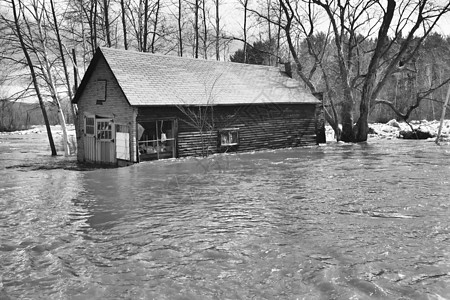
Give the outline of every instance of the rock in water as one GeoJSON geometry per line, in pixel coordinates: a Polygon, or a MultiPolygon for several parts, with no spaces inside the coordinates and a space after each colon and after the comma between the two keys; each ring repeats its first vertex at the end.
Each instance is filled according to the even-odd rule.
{"type": "Polygon", "coordinates": [[[414,131],[400,131],[400,136],[404,139],[425,139],[431,138],[435,137],[429,132],[420,130],[421,129],[414,129],[414,131]]]}
{"type": "Polygon", "coordinates": [[[373,128],[369,126],[368,134],[378,134],[375,130],[374,128],[373,130],[373,128]]]}

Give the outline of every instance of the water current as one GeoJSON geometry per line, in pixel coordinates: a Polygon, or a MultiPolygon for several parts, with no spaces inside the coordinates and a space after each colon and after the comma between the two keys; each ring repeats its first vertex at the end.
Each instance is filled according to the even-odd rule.
{"type": "Polygon", "coordinates": [[[450,299],[450,145],[438,146],[428,141],[378,140],[352,145],[332,143],[325,146],[195,158],[149,162],[116,169],[98,169],[79,167],[73,158],[50,157],[37,135],[29,135],[26,140],[12,136],[0,136],[0,299],[383,299],[450,299]]]}

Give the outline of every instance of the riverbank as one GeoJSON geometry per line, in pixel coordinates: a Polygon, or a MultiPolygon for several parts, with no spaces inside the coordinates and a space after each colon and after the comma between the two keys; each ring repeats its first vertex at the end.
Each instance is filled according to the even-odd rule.
{"type": "MultiPolygon", "coordinates": [[[[47,132],[45,125],[32,125],[30,128],[22,130],[7,132],[0,132],[0,135],[17,135],[38,134],[46,134],[47,132]]],[[[62,130],[60,125],[52,125],[50,126],[52,134],[57,135],[62,135],[62,130]]],[[[68,135],[75,135],[75,126],[72,124],[67,124],[66,126],[68,135]]]]}
{"type": "MultiPolygon", "coordinates": [[[[49,151],[50,147],[46,136],[47,132],[45,125],[32,125],[29,129],[7,132],[0,132],[0,143],[4,146],[9,144],[8,149],[0,148],[4,151],[9,152],[15,149],[22,152],[22,149],[28,148],[26,144],[34,144],[34,151],[49,151]]],[[[60,125],[53,125],[50,126],[55,146],[58,153],[64,152],[64,147],[62,130],[60,125]]],[[[77,146],[76,139],[75,126],[72,124],[66,124],[67,131],[67,135],[70,155],[75,155],[77,146]]]]}
{"type": "MultiPolygon", "coordinates": [[[[371,130],[369,134],[369,139],[391,139],[402,138],[402,132],[411,132],[411,127],[407,123],[403,122],[397,122],[396,120],[392,120],[386,123],[373,123],[368,125],[371,130]]],[[[432,137],[428,140],[434,141],[439,129],[440,121],[413,120],[410,123],[414,130],[417,130],[428,134],[432,137]]],[[[450,141],[450,120],[444,120],[441,135],[441,140],[448,142],[450,141]]],[[[326,130],[326,134],[327,142],[334,141],[334,132],[330,126],[327,126],[326,130]]]]}
{"type": "MultiPolygon", "coordinates": [[[[411,127],[404,122],[399,122],[392,120],[386,123],[375,123],[369,124],[371,131],[369,134],[369,139],[389,139],[402,138],[401,132],[411,131],[411,127]]],[[[410,123],[414,130],[419,130],[423,132],[429,133],[431,137],[430,140],[434,140],[438,132],[440,122],[436,120],[432,121],[420,120],[412,120],[410,123]]],[[[0,135],[17,135],[40,134],[46,134],[46,129],[44,125],[35,125],[28,129],[11,132],[0,132],[0,135]]],[[[450,120],[445,120],[442,128],[441,139],[446,142],[450,142],[450,120]]],[[[61,143],[62,137],[62,130],[60,125],[52,125],[51,130],[56,144],[61,143]]],[[[67,132],[69,141],[76,141],[75,128],[73,124],[67,124],[67,132]]],[[[334,132],[330,126],[326,126],[326,138],[327,142],[332,142],[335,140],[334,136],[334,132]]]]}

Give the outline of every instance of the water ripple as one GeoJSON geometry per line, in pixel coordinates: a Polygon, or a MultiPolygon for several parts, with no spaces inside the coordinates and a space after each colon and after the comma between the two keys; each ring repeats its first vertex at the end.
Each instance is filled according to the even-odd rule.
{"type": "Polygon", "coordinates": [[[32,165],[0,170],[0,261],[0,298],[37,299],[243,299],[438,299],[450,297],[450,222],[448,149],[420,142],[398,141],[380,141],[380,144],[332,145],[325,147],[281,150],[234,155],[217,155],[203,159],[197,158],[151,162],[118,169],[66,170],[62,168],[41,168],[32,165]]]}

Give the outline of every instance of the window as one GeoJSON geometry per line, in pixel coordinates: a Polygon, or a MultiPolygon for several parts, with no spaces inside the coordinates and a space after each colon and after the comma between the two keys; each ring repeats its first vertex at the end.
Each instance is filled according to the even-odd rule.
{"type": "Polygon", "coordinates": [[[94,136],[93,135],[95,134],[95,118],[93,117],[85,117],[85,134],[94,136]]]}
{"type": "Polygon", "coordinates": [[[97,120],[97,139],[100,140],[111,140],[112,138],[112,124],[110,120],[107,120],[103,121],[97,120]]]}
{"type": "Polygon", "coordinates": [[[231,146],[235,146],[239,144],[239,129],[237,128],[231,128],[229,129],[224,129],[219,132],[220,140],[220,146],[225,147],[231,146]]]}
{"type": "Polygon", "coordinates": [[[106,91],[107,81],[105,80],[97,80],[96,84],[97,94],[96,96],[97,100],[96,104],[98,105],[102,105],[106,100],[106,91]]]}
{"type": "Polygon", "coordinates": [[[140,160],[149,160],[175,157],[176,153],[175,124],[175,120],[155,120],[157,121],[140,122],[138,125],[138,133],[139,141],[138,143],[140,156],[140,160]]]}

